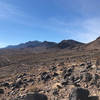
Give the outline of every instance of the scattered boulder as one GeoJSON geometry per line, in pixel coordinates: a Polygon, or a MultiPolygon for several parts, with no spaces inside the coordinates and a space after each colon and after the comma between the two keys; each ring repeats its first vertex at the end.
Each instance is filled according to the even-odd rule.
{"type": "Polygon", "coordinates": [[[56,71],[56,66],[51,66],[50,70],[52,71],[56,71]]]}
{"type": "Polygon", "coordinates": [[[55,77],[59,75],[58,73],[54,72],[53,75],[53,77],[55,77]]]}
{"type": "Polygon", "coordinates": [[[88,73],[85,73],[83,76],[83,78],[84,82],[88,82],[92,80],[92,74],[88,73]]]}
{"type": "Polygon", "coordinates": [[[58,89],[54,89],[53,92],[54,97],[55,96],[59,94],[58,91],[59,93],[58,89]]]}
{"type": "Polygon", "coordinates": [[[68,85],[68,80],[62,79],[61,84],[64,86],[68,85]]]}
{"type": "Polygon", "coordinates": [[[21,96],[18,97],[13,100],[48,100],[47,96],[43,94],[35,93],[28,93],[28,94],[21,96]]]}
{"type": "Polygon", "coordinates": [[[13,83],[12,86],[13,87],[15,88],[13,89],[18,88],[23,84],[23,83],[21,78],[20,78],[16,80],[17,81],[13,83]]]}
{"type": "Polygon", "coordinates": [[[88,61],[86,69],[88,69],[92,68],[92,64],[93,63],[89,62],[88,61]]]}
{"type": "Polygon", "coordinates": [[[4,94],[4,89],[0,89],[0,94],[4,94]]]}
{"type": "Polygon", "coordinates": [[[69,77],[72,73],[73,72],[73,68],[68,68],[70,69],[64,69],[62,75],[64,78],[65,79],[69,77]]]}
{"type": "Polygon", "coordinates": [[[81,67],[85,66],[85,63],[81,63],[80,66],[83,66],[81,67]]]}
{"type": "Polygon", "coordinates": [[[30,78],[26,81],[29,82],[33,82],[35,81],[31,78],[30,78]]]}
{"type": "Polygon", "coordinates": [[[41,80],[48,81],[51,77],[49,73],[47,72],[43,72],[41,75],[41,80]]]}
{"type": "Polygon", "coordinates": [[[8,82],[5,82],[0,85],[8,88],[10,87],[10,86],[8,82]]]}

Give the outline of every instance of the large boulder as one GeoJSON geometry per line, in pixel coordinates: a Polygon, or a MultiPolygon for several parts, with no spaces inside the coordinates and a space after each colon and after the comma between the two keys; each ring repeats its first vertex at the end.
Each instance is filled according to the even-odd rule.
{"type": "Polygon", "coordinates": [[[87,89],[79,88],[74,88],[70,94],[69,96],[69,100],[88,100],[89,91],[87,89]]]}
{"type": "Polygon", "coordinates": [[[32,93],[28,94],[27,94],[24,100],[48,100],[47,96],[43,94],[35,93],[34,94],[32,93]]]}
{"type": "Polygon", "coordinates": [[[24,95],[26,96],[18,97],[15,99],[13,100],[48,100],[47,96],[43,94],[37,93],[27,93],[29,94],[24,95]]]}

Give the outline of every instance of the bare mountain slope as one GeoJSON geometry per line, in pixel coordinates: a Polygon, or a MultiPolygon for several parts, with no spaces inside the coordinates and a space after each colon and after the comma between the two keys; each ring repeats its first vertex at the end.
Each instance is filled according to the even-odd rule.
{"type": "Polygon", "coordinates": [[[100,37],[97,38],[97,39],[89,43],[82,47],[86,50],[98,50],[99,49],[100,51],[100,37]]]}

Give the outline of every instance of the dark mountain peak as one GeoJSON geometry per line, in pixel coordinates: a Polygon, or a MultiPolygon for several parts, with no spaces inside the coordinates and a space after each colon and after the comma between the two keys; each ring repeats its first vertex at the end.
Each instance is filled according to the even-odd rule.
{"type": "Polygon", "coordinates": [[[45,41],[42,43],[48,43],[50,41],[45,41]]]}
{"type": "Polygon", "coordinates": [[[58,47],[63,48],[61,49],[68,48],[70,49],[83,45],[83,43],[73,40],[69,39],[71,40],[62,40],[58,45],[58,47]]]}
{"type": "Polygon", "coordinates": [[[42,44],[47,45],[53,42],[45,41],[43,42],[42,43],[42,44]]]}
{"type": "Polygon", "coordinates": [[[43,41],[45,42],[37,41],[28,41],[28,42],[17,45],[11,45],[6,48],[9,49],[14,49],[27,48],[32,48],[39,47],[43,47],[47,48],[56,46],[58,44],[54,42],[43,41]]]}
{"type": "Polygon", "coordinates": [[[41,46],[49,48],[51,47],[55,47],[57,44],[58,43],[54,42],[45,41],[41,43],[41,46]]]}
{"type": "Polygon", "coordinates": [[[36,47],[36,46],[41,44],[41,42],[39,41],[27,41],[29,42],[18,44],[20,45],[10,45],[6,48],[11,49],[16,49],[19,48],[17,49],[22,48],[32,47],[36,47]]]}
{"type": "Polygon", "coordinates": [[[68,40],[63,40],[59,43],[70,43],[77,42],[77,41],[70,39],[68,40]]]}
{"type": "Polygon", "coordinates": [[[58,44],[56,42],[44,41],[43,44],[58,44]]]}

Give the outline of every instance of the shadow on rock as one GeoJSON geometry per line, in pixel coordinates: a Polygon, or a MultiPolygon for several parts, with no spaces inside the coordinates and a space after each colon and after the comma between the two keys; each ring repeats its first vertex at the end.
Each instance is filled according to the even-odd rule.
{"type": "Polygon", "coordinates": [[[90,92],[86,89],[82,88],[74,88],[70,94],[69,96],[69,100],[99,100],[99,97],[97,96],[89,96],[90,92]]]}
{"type": "Polygon", "coordinates": [[[89,99],[87,100],[99,100],[99,97],[97,96],[92,96],[87,98],[89,99]]]}

